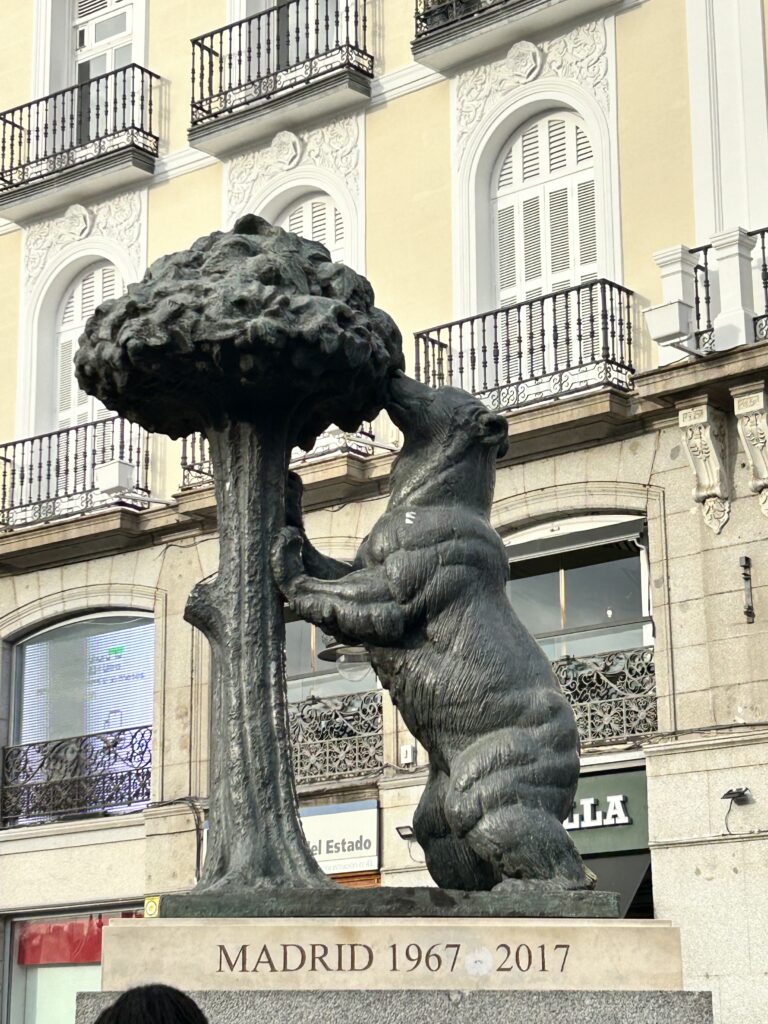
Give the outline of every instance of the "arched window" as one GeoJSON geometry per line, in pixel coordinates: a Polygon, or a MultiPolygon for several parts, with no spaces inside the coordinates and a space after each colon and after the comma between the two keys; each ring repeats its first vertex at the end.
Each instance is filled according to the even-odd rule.
{"type": "Polygon", "coordinates": [[[103,262],[91,266],[78,276],[65,295],[59,311],[56,333],[56,370],[55,389],[51,405],[55,412],[53,419],[56,427],[60,429],[111,416],[100,404],[80,389],[74,374],[73,361],[78,341],[87,320],[99,304],[123,292],[123,283],[115,267],[109,263],[103,262]]]}
{"type": "Polygon", "coordinates": [[[302,237],[321,243],[329,250],[332,260],[341,261],[345,259],[345,251],[346,234],[343,216],[328,195],[320,192],[303,197],[288,208],[278,220],[279,226],[302,237]]]}
{"type": "Polygon", "coordinates": [[[581,120],[572,112],[556,111],[521,126],[502,150],[492,178],[492,193],[497,305],[506,306],[594,279],[598,272],[594,163],[592,146],[581,120]]]}
{"type": "Polygon", "coordinates": [[[153,717],[155,623],[150,616],[136,612],[111,612],[71,620],[47,629],[20,642],[14,647],[13,743],[29,744],[150,725],[153,717]]]}

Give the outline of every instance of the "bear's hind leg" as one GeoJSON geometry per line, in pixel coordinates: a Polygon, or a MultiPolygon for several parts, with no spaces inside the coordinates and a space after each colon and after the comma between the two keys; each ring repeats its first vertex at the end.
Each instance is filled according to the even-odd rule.
{"type": "Polygon", "coordinates": [[[511,803],[484,814],[466,838],[480,856],[486,856],[495,864],[503,879],[498,887],[504,889],[540,887],[570,890],[591,889],[596,879],[583,863],[568,833],[554,815],[539,807],[527,806],[520,803],[511,803]]]}
{"type": "Polygon", "coordinates": [[[457,836],[452,832],[445,814],[444,803],[450,778],[432,764],[430,770],[429,777],[413,819],[414,832],[425,854],[427,866],[434,881],[442,888],[469,891],[489,890],[503,877],[496,873],[492,865],[478,856],[468,841],[457,836]]]}

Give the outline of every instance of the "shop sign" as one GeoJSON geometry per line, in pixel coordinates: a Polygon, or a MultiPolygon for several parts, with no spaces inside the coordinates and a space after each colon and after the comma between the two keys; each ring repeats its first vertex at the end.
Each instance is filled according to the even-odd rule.
{"type": "Polygon", "coordinates": [[[564,823],[580,853],[585,855],[622,852],[647,849],[648,837],[646,773],[641,769],[629,771],[586,774],[580,778],[571,814],[564,823]]]}
{"type": "Polygon", "coordinates": [[[377,870],[379,866],[378,817],[378,804],[375,799],[350,803],[321,805],[300,808],[300,816],[304,832],[311,851],[321,868],[328,874],[336,874],[377,870]]]}

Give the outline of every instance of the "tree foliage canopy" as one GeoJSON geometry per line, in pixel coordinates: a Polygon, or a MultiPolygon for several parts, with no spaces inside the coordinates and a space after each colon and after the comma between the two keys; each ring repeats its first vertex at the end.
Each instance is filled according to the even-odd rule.
{"type": "Polygon", "coordinates": [[[250,215],[240,219],[231,232],[217,232],[197,240],[190,249],[163,257],[152,264],[141,282],[129,286],[126,294],[101,305],[87,322],[74,363],[80,386],[113,410],[149,429],[178,437],[209,427],[220,428],[230,421],[259,422],[272,417],[291,417],[292,441],[309,448],[315,437],[332,423],[351,431],[382,409],[386,376],[403,365],[401,334],[391,318],[376,307],[370,282],[344,265],[332,262],[326,249],[250,215]]]}

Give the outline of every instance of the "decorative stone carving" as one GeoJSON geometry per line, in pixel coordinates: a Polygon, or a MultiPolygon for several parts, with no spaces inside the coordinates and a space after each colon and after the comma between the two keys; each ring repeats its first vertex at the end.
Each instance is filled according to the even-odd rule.
{"type": "Polygon", "coordinates": [[[541,72],[543,66],[544,56],[543,50],[533,43],[528,41],[522,41],[515,44],[508,52],[507,59],[511,78],[519,83],[535,80],[541,72]]]}
{"type": "Polygon", "coordinates": [[[610,96],[608,84],[608,59],[605,23],[601,20],[576,27],[570,32],[554,40],[542,42],[540,47],[528,42],[517,43],[505,58],[493,64],[480,66],[458,76],[457,95],[458,136],[460,142],[484,116],[487,110],[513,89],[538,77],[567,79],[578,83],[590,91],[607,114],[610,108],[610,96]]]}
{"type": "Polygon", "coordinates": [[[768,518],[768,401],[764,381],[732,389],[738,431],[744,451],[751,467],[750,489],[758,495],[762,513],[768,518]]]}
{"type": "Polygon", "coordinates": [[[128,192],[90,207],[77,204],[69,207],[60,217],[35,223],[24,231],[25,280],[27,289],[31,289],[51,259],[67,245],[87,237],[102,236],[118,243],[128,254],[138,273],[143,261],[141,249],[142,223],[142,200],[139,192],[128,192]]]}
{"type": "Polygon", "coordinates": [[[234,220],[252,210],[256,196],[270,178],[295,167],[315,167],[330,171],[342,178],[353,195],[359,197],[360,185],[359,162],[360,129],[358,116],[341,117],[319,127],[295,134],[285,131],[279,132],[269,145],[234,157],[228,164],[228,208],[230,220],[234,220]]]}
{"type": "Polygon", "coordinates": [[[679,424],[685,449],[696,479],[693,495],[695,501],[702,505],[704,520],[708,527],[718,535],[727,522],[730,515],[730,502],[728,482],[725,466],[726,448],[726,431],[723,416],[706,402],[680,409],[679,424]]]}

